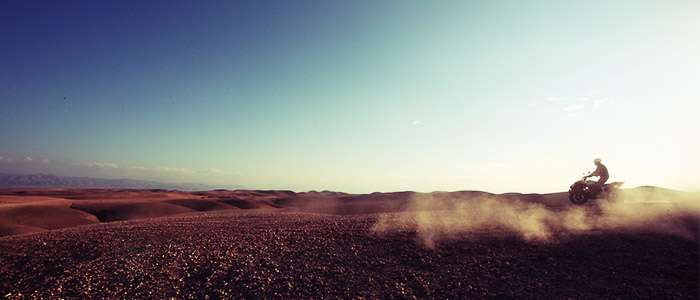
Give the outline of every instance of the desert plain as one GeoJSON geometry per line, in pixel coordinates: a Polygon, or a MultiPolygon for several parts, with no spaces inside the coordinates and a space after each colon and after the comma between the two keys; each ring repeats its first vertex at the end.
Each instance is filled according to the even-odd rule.
{"type": "Polygon", "coordinates": [[[698,299],[700,291],[699,254],[700,199],[697,194],[650,187],[626,189],[623,201],[595,201],[579,207],[568,202],[566,193],[538,194],[496,194],[474,191],[420,193],[410,192],[355,194],[328,191],[308,192],[245,190],[219,190],[192,192],[161,190],[43,188],[10,188],[0,190],[0,297],[7,299],[152,299],[301,298],[544,299],[698,299]]]}

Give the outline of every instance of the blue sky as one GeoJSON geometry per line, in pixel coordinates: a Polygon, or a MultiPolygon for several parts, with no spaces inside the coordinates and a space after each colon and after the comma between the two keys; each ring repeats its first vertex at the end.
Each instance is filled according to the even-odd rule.
{"type": "Polygon", "coordinates": [[[421,191],[474,189],[531,192],[560,191],[591,167],[592,158],[601,156],[610,168],[613,180],[697,190],[698,144],[696,136],[700,97],[697,81],[700,76],[700,2],[694,1],[353,1],[209,1],[202,3],[187,1],[69,1],[4,1],[0,6],[0,171],[27,172],[47,171],[68,175],[123,177],[297,190],[328,189],[356,192],[407,190],[421,191]]]}

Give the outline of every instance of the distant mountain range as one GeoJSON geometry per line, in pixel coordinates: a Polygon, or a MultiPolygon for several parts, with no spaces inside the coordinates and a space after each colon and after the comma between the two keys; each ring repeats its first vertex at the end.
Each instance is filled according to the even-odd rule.
{"type": "Polygon", "coordinates": [[[161,189],[191,191],[198,190],[209,190],[221,187],[203,184],[191,183],[165,183],[145,180],[125,179],[110,179],[102,178],[80,177],[59,176],[51,174],[12,174],[0,173],[0,188],[21,187],[54,187],[77,188],[118,188],[141,189],[161,189]]]}

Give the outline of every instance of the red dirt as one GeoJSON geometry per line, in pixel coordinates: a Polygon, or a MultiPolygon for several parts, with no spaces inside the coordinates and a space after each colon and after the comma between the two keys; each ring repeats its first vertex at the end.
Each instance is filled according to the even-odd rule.
{"type": "Polygon", "coordinates": [[[99,222],[94,215],[70,208],[70,201],[58,198],[40,197],[34,197],[0,196],[0,236],[35,232],[96,223],[99,222]]]}
{"type": "Polygon", "coordinates": [[[225,204],[221,201],[205,199],[175,199],[163,201],[166,203],[178,205],[189,208],[196,211],[209,211],[231,209],[235,209],[237,207],[225,204]]]}
{"type": "Polygon", "coordinates": [[[72,209],[83,211],[95,216],[102,222],[106,222],[137,219],[150,218],[193,212],[195,210],[182,206],[168,203],[164,201],[154,202],[120,201],[100,201],[91,200],[87,201],[74,202],[71,206],[72,209]]]}
{"type": "MultiPolygon", "coordinates": [[[[159,299],[172,297],[193,299],[212,298],[456,298],[604,299],[615,298],[696,299],[700,290],[700,254],[698,248],[700,215],[694,211],[664,214],[646,223],[635,220],[634,226],[603,227],[581,231],[569,231],[556,227],[552,239],[528,241],[512,231],[497,227],[480,227],[474,230],[436,233],[431,249],[419,241],[425,236],[424,227],[403,226],[380,232],[374,230],[380,219],[393,218],[418,221],[410,205],[411,193],[356,195],[325,193],[298,193],[267,191],[218,191],[195,193],[167,193],[155,196],[153,191],[125,191],[130,196],[118,195],[120,191],[90,191],[86,196],[75,190],[24,193],[27,202],[5,197],[0,206],[0,234],[18,234],[0,238],[0,296],[10,299],[39,298],[68,298],[107,299],[120,298],[159,299]],[[83,225],[97,222],[102,221],[142,219],[83,225]],[[70,228],[32,233],[62,227],[70,228]],[[682,229],[683,234],[667,229],[682,229]]],[[[542,201],[555,210],[567,203],[551,195],[500,195],[504,202],[542,201]]],[[[460,192],[453,195],[437,193],[430,197],[478,201],[483,194],[472,192],[460,192]]],[[[440,210],[436,214],[444,214],[446,221],[452,212],[440,210]]]]}

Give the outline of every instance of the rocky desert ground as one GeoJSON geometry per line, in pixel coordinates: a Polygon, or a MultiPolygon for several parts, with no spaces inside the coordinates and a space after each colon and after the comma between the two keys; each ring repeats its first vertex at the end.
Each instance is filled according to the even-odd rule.
{"type": "Polygon", "coordinates": [[[594,299],[697,299],[700,294],[700,255],[698,249],[700,218],[697,195],[649,187],[626,190],[626,201],[576,206],[567,203],[566,194],[492,194],[483,192],[379,193],[358,195],[333,192],[311,192],[231,190],[188,192],[161,190],[72,189],[5,189],[0,192],[0,296],[7,299],[51,299],[66,298],[107,299],[344,298],[404,298],[509,299],[513,298],[594,299]]]}

